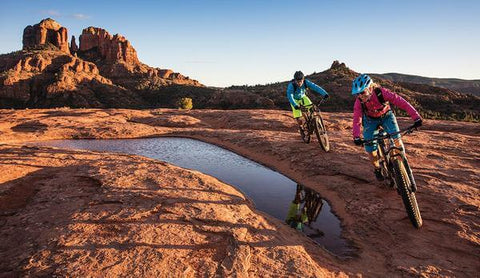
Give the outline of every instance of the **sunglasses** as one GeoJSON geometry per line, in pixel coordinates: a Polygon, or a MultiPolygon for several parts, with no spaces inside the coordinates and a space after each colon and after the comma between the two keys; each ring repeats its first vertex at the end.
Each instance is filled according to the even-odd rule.
{"type": "Polygon", "coordinates": [[[364,95],[368,92],[368,88],[365,89],[365,90],[358,94],[360,95],[364,95]]]}

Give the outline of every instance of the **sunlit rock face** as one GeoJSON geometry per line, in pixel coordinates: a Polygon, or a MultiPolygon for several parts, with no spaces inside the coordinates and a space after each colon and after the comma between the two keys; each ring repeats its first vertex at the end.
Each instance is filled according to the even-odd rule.
{"type": "Polygon", "coordinates": [[[140,62],[136,51],[127,39],[120,34],[110,35],[106,30],[96,27],[89,27],[83,30],[78,45],[75,36],[71,36],[71,44],[67,42],[68,34],[67,29],[54,20],[47,18],[37,24],[27,26],[23,31],[23,50],[0,55],[0,108],[13,108],[40,107],[44,108],[68,106],[73,107],[104,107],[143,108],[160,104],[150,101],[158,99],[158,91],[170,85],[183,85],[176,87],[173,96],[184,87],[204,87],[199,82],[169,69],[154,68],[140,62]]]}
{"type": "Polygon", "coordinates": [[[23,49],[26,49],[43,45],[50,44],[55,46],[62,51],[70,54],[70,51],[68,41],[68,32],[66,28],[62,26],[54,20],[49,18],[43,20],[39,23],[32,26],[32,25],[27,26],[24,30],[23,37],[23,49]]]}
{"type": "Polygon", "coordinates": [[[118,34],[112,36],[105,29],[94,27],[88,27],[83,30],[80,36],[80,51],[84,52],[87,51],[94,51],[104,62],[114,64],[112,63],[123,62],[133,65],[139,63],[136,51],[125,37],[118,34]]]}

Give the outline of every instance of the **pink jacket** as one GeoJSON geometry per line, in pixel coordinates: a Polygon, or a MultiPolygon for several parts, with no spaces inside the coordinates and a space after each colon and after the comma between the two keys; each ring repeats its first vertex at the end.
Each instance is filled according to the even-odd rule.
{"type": "MultiPolygon", "coordinates": [[[[407,112],[413,120],[417,120],[421,117],[414,107],[402,97],[384,88],[380,88],[385,101],[398,107],[403,110],[407,112]]],[[[386,113],[391,107],[386,103],[385,107],[382,109],[383,106],[378,99],[375,93],[372,91],[371,97],[364,103],[367,111],[367,116],[374,117],[379,117],[386,113]]],[[[363,113],[360,99],[357,97],[354,105],[353,126],[353,137],[355,138],[360,137],[363,113]]]]}

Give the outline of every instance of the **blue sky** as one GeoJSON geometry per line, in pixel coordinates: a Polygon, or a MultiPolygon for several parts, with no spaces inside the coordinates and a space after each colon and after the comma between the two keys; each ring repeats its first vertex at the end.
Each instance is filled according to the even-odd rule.
{"type": "Polygon", "coordinates": [[[21,49],[23,29],[28,25],[36,24],[43,18],[51,17],[68,29],[69,36],[74,35],[78,38],[82,29],[91,26],[104,28],[112,34],[118,33],[125,36],[135,48],[141,61],[153,67],[169,68],[211,86],[252,85],[289,80],[297,69],[307,74],[326,70],[335,59],[344,62],[355,71],[380,73],[395,72],[433,77],[451,77],[467,79],[480,79],[480,0],[422,0],[344,1],[340,0],[294,1],[273,0],[215,1],[174,0],[98,1],[2,0],[0,14],[0,55],[21,49]]]}

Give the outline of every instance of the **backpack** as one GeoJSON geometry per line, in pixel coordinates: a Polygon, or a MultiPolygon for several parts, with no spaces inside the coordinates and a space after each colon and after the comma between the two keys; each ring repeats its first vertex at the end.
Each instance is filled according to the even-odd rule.
{"type": "MultiPolygon", "coordinates": [[[[382,110],[383,110],[388,103],[384,98],[381,89],[378,87],[377,86],[374,90],[374,92],[376,95],[380,103],[381,105],[382,103],[382,107],[381,109],[377,109],[377,111],[382,110]]],[[[367,109],[365,105],[362,101],[360,101],[362,108],[363,114],[367,116],[367,109]]]]}

